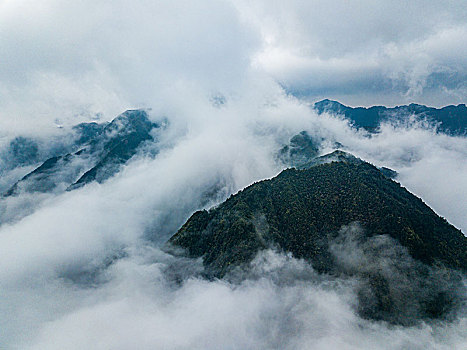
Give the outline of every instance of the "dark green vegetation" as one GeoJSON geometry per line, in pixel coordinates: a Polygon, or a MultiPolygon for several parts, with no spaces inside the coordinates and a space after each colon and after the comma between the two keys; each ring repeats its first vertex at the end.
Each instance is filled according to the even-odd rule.
{"type": "Polygon", "coordinates": [[[411,116],[415,116],[418,120],[425,120],[434,125],[438,125],[438,131],[452,135],[467,135],[467,108],[465,104],[460,104],[456,106],[451,105],[439,109],[416,104],[388,108],[383,106],[374,106],[369,108],[361,107],[352,108],[344,105],[336,101],[326,99],[314,104],[314,109],[320,114],[326,112],[332,114],[344,116],[353,123],[356,127],[365,129],[369,131],[375,131],[382,122],[392,120],[403,122],[408,121],[411,116]]]}
{"type": "Polygon", "coordinates": [[[359,291],[359,311],[363,316],[400,323],[412,322],[408,315],[427,317],[437,317],[443,315],[455,305],[461,284],[458,271],[467,271],[467,239],[461,232],[435,213],[418,198],[387,177],[378,169],[363,161],[342,161],[316,165],[304,170],[287,169],[274,178],[256,183],[246,188],[215,208],[196,212],[169,241],[172,245],[184,248],[190,257],[201,257],[210,276],[223,277],[235,267],[246,267],[260,250],[270,248],[292,253],[294,257],[307,259],[317,271],[337,275],[353,275],[367,281],[359,291]],[[369,268],[367,259],[358,264],[347,262],[338,252],[346,249],[350,244],[342,244],[336,253],[335,247],[346,240],[345,226],[356,222],[361,226],[358,247],[366,256],[387,257],[386,264],[379,261],[378,268],[369,268]],[[380,265],[394,266],[407,283],[395,288],[387,268],[380,265]],[[381,240],[394,242],[386,246],[397,248],[399,253],[382,250],[376,255],[378,244],[381,240]],[[406,288],[408,293],[396,291],[406,288]]]}
{"type": "MultiPolygon", "coordinates": [[[[73,129],[77,136],[67,154],[54,156],[46,160],[37,168],[26,175],[9,189],[3,196],[17,195],[22,192],[47,192],[55,190],[73,189],[94,181],[103,182],[118,172],[121,166],[134,156],[144,141],[153,140],[151,133],[152,129],[159,128],[158,124],[152,123],[144,110],[129,110],[120,115],[111,122],[103,124],[91,123],[85,123],[77,125],[73,129]]],[[[17,148],[26,149],[29,160],[34,152],[34,143],[23,141],[17,148]]]]}
{"type": "Polygon", "coordinates": [[[416,259],[429,264],[440,262],[449,267],[467,269],[467,240],[459,230],[437,215],[419,199],[393,181],[384,176],[378,169],[367,163],[356,164],[344,162],[334,162],[303,170],[287,169],[273,179],[259,182],[248,187],[212,210],[196,212],[169,242],[187,249],[192,256],[205,256],[205,264],[214,268],[219,275],[224,275],[229,266],[250,260],[259,249],[275,244],[298,257],[312,260],[319,270],[330,271],[327,250],[327,242],[336,236],[342,226],[358,221],[367,230],[369,235],[388,235],[398,240],[416,259]]]}

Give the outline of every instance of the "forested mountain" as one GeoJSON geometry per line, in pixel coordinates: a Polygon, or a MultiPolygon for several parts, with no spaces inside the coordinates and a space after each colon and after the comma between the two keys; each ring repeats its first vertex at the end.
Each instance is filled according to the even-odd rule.
{"type": "Polygon", "coordinates": [[[439,109],[418,104],[414,104],[399,106],[392,108],[381,106],[375,106],[367,108],[363,107],[348,107],[336,101],[326,99],[315,103],[313,107],[319,114],[326,113],[337,115],[342,115],[354,124],[357,128],[363,128],[369,131],[375,131],[383,121],[407,122],[412,116],[419,120],[424,120],[428,122],[432,125],[438,125],[437,131],[453,135],[467,135],[467,108],[465,104],[453,105],[447,106],[439,109]]]}
{"type": "Polygon", "coordinates": [[[360,297],[360,312],[369,317],[402,323],[410,319],[410,311],[404,305],[412,305],[407,298],[414,298],[417,302],[417,314],[427,317],[442,315],[455,298],[458,289],[462,287],[453,270],[467,271],[467,239],[461,232],[431,210],[428,206],[397,183],[387,177],[377,168],[365,162],[347,158],[340,161],[316,165],[303,170],[291,169],[285,170],[275,178],[256,183],[246,188],[213,209],[196,212],[169,241],[171,245],[184,248],[190,257],[202,257],[209,276],[222,277],[237,268],[246,268],[259,251],[270,248],[292,253],[294,257],[308,260],[318,272],[322,273],[355,275],[368,280],[369,292],[376,300],[370,307],[364,299],[368,297],[364,292],[360,297]],[[397,268],[409,282],[413,273],[421,278],[416,287],[412,286],[413,291],[404,295],[398,294],[384,270],[370,271],[359,265],[350,268],[349,264],[341,264],[331,249],[337,241],[346,239],[345,227],[357,222],[361,227],[358,242],[367,246],[370,253],[383,256],[388,253],[374,242],[380,240],[392,242],[389,246],[400,251],[394,256],[389,253],[388,264],[397,268]]]}

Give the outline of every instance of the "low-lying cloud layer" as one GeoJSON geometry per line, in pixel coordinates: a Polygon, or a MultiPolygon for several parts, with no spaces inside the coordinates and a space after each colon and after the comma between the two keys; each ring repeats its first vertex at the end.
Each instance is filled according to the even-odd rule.
{"type": "Polygon", "coordinates": [[[465,343],[465,315],[451,323],[403,328],[362,320],[356,313],[355,280],[322,280],[305,263],[273,255],[262,259],[261,271],[281,267],[284,276],[309,276],[285,285],[266,272],[261,278],[235,285],[220,281],[209,282],[196,277],[202,266],[168,256],[159,250],[163,244],[196,209],[213,205],[252,182],[273,176],[280,170],[275,153],[297,132],[305,130],[318,139],[325,138],[322,152],[329,150],[335,141],[342,143],[345,149],[378,165],[386,165],[398,171],[402,183],[433,205],[437,212],[466,232],[467,226],[462,208],[465,197],[467,170],[462,167],[466,159],[466,139],[437,134],[420,126],[383,126],[381,133],[372,136],[350,128],[345,120],[329,116],[318,116],[305,105],[277,90],[269,90],[253,102],[249,96],[228,100],[220,107],[209,98],[197,100],[198,109],[171,118],[159,141],[160,152],[156,156],[143,152],[113,178],[102,184],[90,184],[78,190],[57,195],[28,195],[3,199],[1,204],[7,207],[23,199],[29,206],[16,205],[13,209],[20,219],[0,226],[0,278],[4,295],[0,303],[1,313],[2,342],[6,347],[59,348],[126,348],[130,347],[203,348],[324,348],[346,346],[356,348],[452,348],[465,343]],[[188,278],[181,286],[175,281],[188,278]],[[430,187],[426,182],[427,175],[432,182],[430,187]]]}

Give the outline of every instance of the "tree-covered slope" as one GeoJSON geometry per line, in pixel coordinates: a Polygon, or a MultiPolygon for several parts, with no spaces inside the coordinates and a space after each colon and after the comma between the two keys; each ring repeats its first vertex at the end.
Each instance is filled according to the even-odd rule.
{"type": "Polygon", "coordinates": [[[194,214],[170,240],[172,244],[186,248],[192,256],[204,256],[206,265],[213,268],[219,275],[223,275],[229,267],[250,260],[259,249],[275,245],[297,257],[312,260],[318,269],[329,270],[333,267],[328,259],[327,242],[336,235],[342,226],[358,221],[369,235],[388,235],[396,239],[407,248],[413,257],[428,264],[440,262],[452,268],[467,269],[467,238],[457,229],[435,213],[419,199],[395,182],[386,177],[375,167],[367,163],[333,162],[302,170],[288,169],[272,179],[253,184],[210,211],[200,211],[194,214]]]}
{"type": "Polygon", "coordinates": [[[273,179],[261,181],[246,188],[213,209],[196,212],[169,241],[169,246],[182,247],[190,257],[202,257],[208,276],[222,277],[239,267],[248,270],[248,266],[260,250],[272,248],[309,261],[318,272],[339,276],[356,276],[363,282],[358,289],[358,311],[362,316],[402,324],[412,324],[420,317],[441,317],[465,302],[465,290],[460,277],[467,269],[467,238],[457,229],[435,213],[417,197],[386,176],[377,168],[363,161],[343,161],[315,165],[305,170],[286,169],[273,179]],[[358,244],[353,243],[349,228],[357,222],[359,229],[358,244]]]}

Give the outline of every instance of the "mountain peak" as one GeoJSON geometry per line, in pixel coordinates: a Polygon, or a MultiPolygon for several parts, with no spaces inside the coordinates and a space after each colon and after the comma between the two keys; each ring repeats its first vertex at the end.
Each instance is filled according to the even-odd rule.
{"type": "Polygon", "coordinates": [[[328,163],[335,162],[353,163],[354,164],[363,163],[364,161],[347,152],[340,150],[336,150],[328,154],[317,157],[304,164],[299,167],[299,169],[306,169],[315,166],[328,163]]]}
{"type": "MultiPolygon", "coordinates": [[[[386,177],[377,168],[342,151],[335,151],[333,157],[344,157],[344,161],[325,163],[302,170],[286,169],[275,178],[256,183],[246,188],[211,210],[196,212],[169,241],[172,246],[184,248],[190,257],[202,257],[208,274],[217,277],[222,277],[239,268],[245,270],[260,250],[273,249],[290,253],[296,258],[308,260],[317,271],[338,275],[352,274],[368,280],[370,293],[376,297],[376,304],[367,308],[365,298],[360,300],[363,306],[362,312],[366,317],[398,323],[407,320],[412,311],[408,305],[417,297],[417,307],[422,315],[441,315],[451,302],[436,299],[441,291],[432,294],[439,281],[427,272],[440,266],[467,271],[467,239],[461,232],[435,213],[419,199],[395,182],[386,177]],[[359,242],[368,247],[370,254],[392,256],[385,264],[402,264],[398,269],[410,282],[413,265],[418,274],[424,274],[416,287],[422,289],[413,295],[400,295],[388,281],[389,277],[382,269],[371,273],[357,264],[350,273],[347,266],[337,264],[332,248],[344,228],[356,223],[361,227],[359,242]],[[378,251],[379,243],[389,239],[388,247],[400,246],[398,254],[378,251]],[[407,257],[411,262],[406,264],[399,261],[401,252],[407,252],[407,257]]],[[[458,278],[451,281],[449,298],[456,298],[456,290],[463,287],[458,278]]]]}
{"type": "Polygon", "coordinates": [[[73,127],[73,131],[77,134],[74,149],[65,154],[60,154],[46,160],[38,167],[13,185],[3,196],[9,196],[18,194],[22,191],[31,192],[44,192],[53,191],[58,187],[72,190],[93,181],[103,182],[118,172],[121,166],[136,154],[141,144],[145,141],[152,140],[151,130],[160,126],[150,121],[146,110],[139,109],[125,111],[110,122],[101,124],[95,123],[82,123],[73,127]]]}

